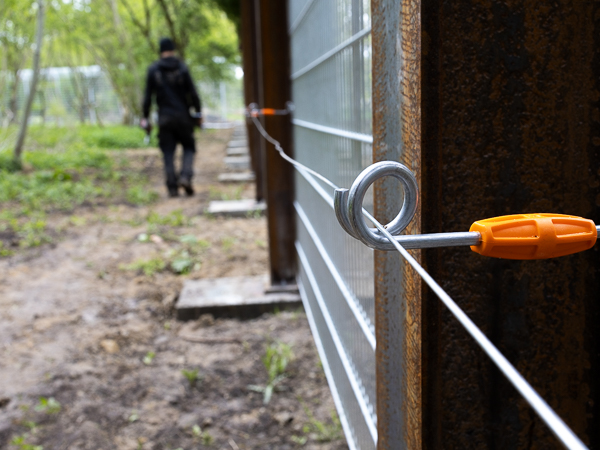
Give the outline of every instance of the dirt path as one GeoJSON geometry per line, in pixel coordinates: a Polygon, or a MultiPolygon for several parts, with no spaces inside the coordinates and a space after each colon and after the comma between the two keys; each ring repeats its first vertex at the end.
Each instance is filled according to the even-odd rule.
{"type": "Polygon", "coordinates": [[[303,311],[269,315],[251,321],[223,320],[205,316],[196,322],[180,323],[174,320],[173,305],[185,277],[195,278],[262,274],[267,272],[266,223],[264,218],[224,219],[208,217],[202,213],[211,198],[253,197],[253,186],[223,186],[216,182],[217,175],[224,170],[223,158],[230,131],[205,132],[199,140],[195,186],[198,194],[192,198],[167,199],[164,193],[160,155],[157,150],[124,152],[137,168],[147,173],[162,198],[148,208],[123,205],[78,209],[72,216],[52,215],[48,219],[60,236],[54,243],[0,260],[0,448],[35,449],[37,444],[45,449],[182,449],[211,448],[228,449],[347,448],[339,427],[330,419],[334,407],[303,311]],[[160,258],[178,249],[180,236],[193,235],[202,245],[197,269],[184,276],[166,270],[146,276],[141,270],[124,270],[137,260],[160,258]],[[290,346],[294,357],[269,405],[263,405],[262,394],[248,389],[248,385],[265,385],[268,376],[261,360],[269,343],[280,341],[290,346]],[[150,223],[151,211],[157,217],[184,218],[175,224],[150,223]]]}

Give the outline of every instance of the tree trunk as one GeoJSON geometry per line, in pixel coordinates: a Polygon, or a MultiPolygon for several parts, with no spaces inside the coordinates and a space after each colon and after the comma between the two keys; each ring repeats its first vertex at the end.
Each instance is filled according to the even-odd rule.
{"type": "Polygon", "coordinates": [[[36,45],[33,62],[33,74],[29,93],[22,121],[16,146],[14,152],[14,161],[20,168],[22,165],[22,152],[26,134],[31,107],[36,93],[40,70],[39,69],[41,50],[43,39],[43,32],[45,17],[45,4],[44,0],[38,0],[38,10],[36,36],[36,45]]]}
{"type": "Polygon", "coordinates": [[[17,119],[18,108],[17,101],[18,89],[20,77],[19,78],[20,69],[14,70],[14,79],[12,84],[11,95],[9,100],[9,104],[10,118],[8,122],[10,124],[16,123],[17,119]]]}

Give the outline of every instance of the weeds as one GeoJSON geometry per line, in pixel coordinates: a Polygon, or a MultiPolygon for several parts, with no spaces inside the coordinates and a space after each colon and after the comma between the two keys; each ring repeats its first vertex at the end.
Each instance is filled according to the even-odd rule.
{"type": "Polygon", "coordinates": [[[201,377],[200,378],[198,369],[193,369],[189,370],[183,369],[181,372],[188,382],[190,389],[192,389],[196,387],[197,383],[201,377]]]}
{"type": "MultiPolygon", "coordinates": [[[[192,235],[184,235],[178,239],[178,246],[169,250],[162,256],[157,256],[148,260],[138,260],[131,264],[118,266],[123,270],[141,271],[147,276],[151,276],[168,268],[174,273],[180,275],[187,274],[200,268],[201,264],[201,255],[210,245],[208,241],[198,239],[192,235]]],[[[158,236],[141,233],[137,239],[141,242],[148,242],[153,240],[153,237],[159,238],[158,236]]]]}
{"type": "Polygon", "coordinates": [[[302,436],[292,435],[290,439],[293,442],[300,445],[301,446],[305,445],[308,440],[309,439],[305,436],[302,436]]]}
{"type": "MultiPolygon", "coordinates": [[[[24,171],[16,171],[12,164],[12,153],[6,150],[0,150],[0,208],[4,211],[0,216],[0,231],[8,229],[14,233],[19,246],[25,248],[37,246],[51,241],[45,220],[45,214],[54,211],[70,212],[80,205],[101,203],[110,198],[119,201],[127,201],[135,205],[151,203],[158,198],[158,193],[148,189],[148,180],[138,175],[135,171],[126,170],[126,163],[118,163],[105,151],[84,144],[65,140],[70,144],[62,147],[53,142],[51,135],[44,143],[45,149],[24,152],[24,171]]],[[[85,220],[74,216],[70,222],[76,226],[85,225],[85,220]]],[[[7,252],[3,250],[0,256],[7,256],[7,252]]],[[[44,133],[52,133],[51,129],[45,129],[44,133]]],[[[37,148],[33,142],[32,147],[37,148]]]]}
{"type": "Polygon", "coordinates": [[[259,209],[255,209],[255,210],[248,211],[245,216],[249,219],[257,219],[261,218],[263,214],[263,210],[259,209]]]}
{"type": "Polygon", "coordinates": [[[95,198],[107,196],[108,191],[96,185],[93,178],[89,176],[80,176],[77,170],[68,171],[63,169],[56,168],[52,170],[42,170],[29,173],[14,173],[2,172],[0,179],[0,203],[17,202],[24,214],[30,211],[48,211],[57,209],[65,211],[70,211],[75,207],[95,198]]]}
{"type": "Polygon", "coordinates": [[[87,221],[85,217],[82,217],[74,215],[69,218],[70,225],[71,224],[78,227],[86,225],[87,221]]]}
{"type": "Polygon", "coordinates": [[[198,239],[192,235],[185,235],[178,238],[182,247],[171,255],[171,269],[178,274],[185,274],[199,269],[201,264],[200,257],[204,250],[210,247],[210,243],[207,241],[198,239]]]}
{"type": "MultiPolygon", "coordinates": [[[[60,127],[37,125],[31,125],[28,130],[27,141],[28,147],[35,150],[44,149],[58,149],[75,146],[95,147],[106,149],[121,149],[147,147],[144,143],[144,131],[137,127],[118,125],[107,125],[102,127],[93,125],[84,125],[60,127]]],[[[16,135],[14,127],[0,130],[0,139],[6,140],[9,148],[14,145],[11,141],[15,139],[16,135]]],[[[148,146],[157,146],[156,133],[153,133],[148,146]]]]}
{"type": "Polygon", "coordinates": [[[243,186],[237,187],[231,192],[226,192],[219,189],[211,186],[209,189],[209,199],[212,200],[228,201],[231,200],[241,200],[243,191],[243,186]]]}
{"type": "MultiPolygon", "coordinates": [[[[9,211],[4,211],[0,216],[0,231],[12,233],[21,248],[29,248],[38,246],[52,241],[52,239],[46,232],[47,226],[44,213],[38,213],[29,217],[20,218],[9,211]]],[[[13,252],[4,247],[3,242],[0,246],[0,256],[10,256],[13,252]]]]}
{"type": "Polygon", "coordinates": [[[46,243],[52,242],[52,238],[46,233],[46,227],[47,225],[45,219],[41,218],[36,218],[34,219],[25,221],[19,226],[15,230],[20,240],[19,245],[22,248],[27,248],[36,247],[46,243]]]}
{"type": "Polygon", "coordinates": [[[150,204],[154,202],[159,199],[159,194],[153,190],[149,190],[144,186],[135,185],[127,190],[126,197],[128,202],[134,205],[145,205],[150,204]]]}
{"type": "Polygon", "coordinates": [[[265,354],[262,359],[263,364],[267,370],[268,376],[268,380],[266,386],[256,385],[249,385],[248,388],[253,391],[263,393],[263,403],[268,404],[277,385],[283,381],[288,376],[284,373],[288,364],[293,357],[291,347],[287,344],[280,342],[274,342],[267,346],[265,354]]]}
{"type": "Polygon", "coordinates": [[[157,354],[153,351],[149,351],[144,357],[142,360],[145,365],[151,365],[156,355],[157,354]]]}
{"type": "Polygon", "coordinates": [[[173,272],[177,274],[186,274],[194,270],[198,270],[200,267],[200,261],[196,262],[194,258],[190,254],[188,250],[181,250],[172,260],[170,266],[173,272]]]}
{"type": "Polygon", "coordinates": [[[162,216],[154,211],[150,211],[147,215],[146,220],[149,225],[159,226],[164,225],[162,226],[181,227],[188,226],[190,222],[189,218],[184,215],[182,209],[178,209],[166,215],[162,216]]]}
{"type": "Polygon", "coordinates": [[[225,237],[221,239],[221,246],[224,251],[230,251],[234,245],[237,241],[235,238],[229,237],[225,237]]]}
{"type": "Polygon", "coordinates": [[[14,253],[13,251],[7,248],[5,248],[5,245],[3,241],[0,241],[0,257],[8,257],[13,255],[14,253]]]}
{"type": "Polygon", "coordinates": [[[52,397],[48,398],[44,397],[40,397],[38,403],[34,409],[39,412],[43,412],[50,415],[56,414],[60,412],[61,408],[61,404],[57,400],[52,397]]]}
{"type": "Polygon", "coordinates": [[[302,401],[304,411],[309,421],[303,426],[303,433],[312,436],[310,437],[318,442],[330,442],[343,438],[343,431],[340,420],[335,411],[332,411],[330,415],[331,419],[330,423],[323,422],[317,419],[307,406],[302,401]]]}
{"type": "Polygon", "coordinates": [[[196,424],[192,428],[192,436],[193,434],[195,440],[199,440],[203,444],[201,445],[209,446],[213,444],[214,440],[214,439],[207,431],[203,431],[200,427],[200,426],[196,424]]]}
{"type": "Polygon", "coordinates": [[[11,445],[16,447],[20,450],[43,450],[43,446],[28,444],[26,441],[29,435],[29,433],[25,433],[24,435],[17,436],[12,439],[10,443],[11,445]]]}
{"type": "Polygon", "coordinates": [[[156,273],[163,271],[167,267],[167,263],[163,259],[159,257],[155,257],[148,260],[143,260],[141,259],[136,261],[131,264],[125,265],[121,265],[118,267],[122,270],[135,271],[139,271],[143,272],[147,276],[152,276],[156,273]]]}

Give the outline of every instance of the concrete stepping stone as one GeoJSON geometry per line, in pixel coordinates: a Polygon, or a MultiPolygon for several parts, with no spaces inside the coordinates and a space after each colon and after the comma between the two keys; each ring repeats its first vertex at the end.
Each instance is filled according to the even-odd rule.
{"type": "Polygon", "coordinates": [[[248,143],[246,139],[242,140],[233,140],[228,143],[227,147],[229,148],[248,147],[248,143]]]}
{"type": "Polygon", "coordinates": [[[246,147],[238,147],[234,148],[227,148],[226,153],[227,156],[244,156],[249,154],[249,149],[246,147]]]}
{"type": "Polygon", "coordinates": [[[227,156],[224,160],[227,167],[233,170],[250,170],[250,156],[227,156]]]}
{"type": "Polygon", "coordinates": [[[218,181],[225,183],[238,183],[251,182],[255,181],[255,174],[251,172],[243,172],[239,173],[223,173],[218,176],[218,181]]]}
{"type": "Polygon", "coordinates": [[[215,215],[235,217],[245,217],[252,214],[258,213],[262,214],[266,209],[266,202],[258,202],[254,199],[243,199],[240,200],[211,201],[206,211],[207,213],[215,215]]]}
{"type": "Polygon", "coordinates": [[[297,289],[284,292],[275,292],[265,293],[269,286],[269,275],[238,277],[230,277],[194,280],[186,280],[175,306],[178,320],[193,320],[198,318],[203,314],[211,314],[215,317],[227,317],[248,318],[257,317],[266,312],[271,312],[275,310],[295,309],[301,306],[301,299],[298,293],[297,289]]]}

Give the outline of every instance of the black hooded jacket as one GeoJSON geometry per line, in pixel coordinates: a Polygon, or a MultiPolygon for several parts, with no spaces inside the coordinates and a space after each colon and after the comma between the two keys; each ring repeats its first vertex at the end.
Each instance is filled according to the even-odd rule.
{"type": "Polygon", "coordinates": [[[155,62],[148,68],[146,86],[143,103],[143,118],[149,117],[153,94],[155,94],[159,117],[159,126],[165,125],[169,123],[184,123],[191,124],[192,120],[189,111],[192,106],[197,112],[201,112],[201,102],[195,88],[187,67],[183,62],[174,57],[165,57],[155,62]]]}

